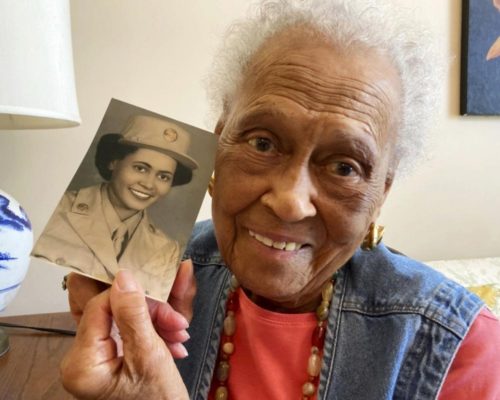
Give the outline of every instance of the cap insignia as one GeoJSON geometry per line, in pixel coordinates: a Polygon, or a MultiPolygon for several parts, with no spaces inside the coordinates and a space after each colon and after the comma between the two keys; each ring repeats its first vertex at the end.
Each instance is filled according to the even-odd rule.
{"type": "Polygon", "coordinates": [[[168,142],[172,142],[176,141],[178,137],[178,133],[177,132],[174,128],[168,128],[164,130],[163,135],[164,139],[168,142]]]}

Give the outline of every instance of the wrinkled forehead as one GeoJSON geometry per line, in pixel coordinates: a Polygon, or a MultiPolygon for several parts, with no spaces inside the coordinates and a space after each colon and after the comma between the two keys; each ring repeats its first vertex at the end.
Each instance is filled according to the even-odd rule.
{"type": "Polygon", "coordinates": [[[367,129],[375,133],[379,131],[396,130],[401,100],[401,91],[399,74],[388,56],[382,52],[359,45],[346,48],[330,43],[320,35],[295,29],[277,35],[269,39],[256,53],[247,67],[240,87],[232,102],[251,102],[260,97],[271,94],[291,99],[309,110],[350,116],[366,124],[367,129]]]}
{"type": "Polygon", "coordinates": [[[274,66],[287,64],[291,66],[295,65],[304,69],[304,76],[308,73],[315,74],[326,79],[338,77],[360,79],[387,93],[399,96],[401,88],[399,74],[390,57],[384,50],[366,46],[361,43],[346,44],[333,42],[323,34],[299,26],[286,29],[265,40],[249,61],[243,75],[243,84],[255,78],[268,76],[274,66]]]}

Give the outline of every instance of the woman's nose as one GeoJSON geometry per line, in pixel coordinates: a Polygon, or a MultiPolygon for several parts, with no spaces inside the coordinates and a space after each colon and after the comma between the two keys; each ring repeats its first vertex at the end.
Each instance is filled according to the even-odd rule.
{"type": "Polygon", "coordinates": [[[291,170],[286,171],[281,177],[276,177],[271,184],[271,189],[261,197],[263,204],[270,208],[282,220],[288,222],[296,222],[306,218],[315,216],[317,212],[316,207],[313,201],[317,194],[317,191],[313,182],[308,168],[305,167],[295,171],[291,170]]]}
{"type": "Polygon", "coordinates": [[[144,187],[150,189],[152,189],[154,186],[154,175],[152,174],[143,174],[139,183],[144,187]]]}

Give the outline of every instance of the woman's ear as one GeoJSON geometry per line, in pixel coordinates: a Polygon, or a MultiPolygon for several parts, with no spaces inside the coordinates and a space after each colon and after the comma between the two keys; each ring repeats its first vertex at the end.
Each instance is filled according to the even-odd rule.
{"type": "Polygon", "coordinates": [[[385,203],[387,196],[389,193],[392,187],[394,180],[394,174],[395,176],[394,170],[390,170],[387,174],[384,184],[384,187],[380,203],[375,211],[374,215],[374,219],[373,222],[375,223],[378,218],[379,218],[383,204],[385,203]]]}
{"type": "Polygon", "coordinates": [[[228,119],[230,109],[229,104],[227,100],[224,100],[223,103],[221,112],[214,131],[215,135],[219,138],[220,138],[225,127],[226,123],[228,119]]]}
{"type": "Polygon", "coordinates": [[[391,189],[394,182],[397,169],[399,165],[399,159],[397,160],[391,160],[389,165],[385,179],[384,188],[383,199],[382,204],[384,203],[391,189]]]}
{"type": "Polygon", "coordinates": [[[114,171],[114,170],[116,166],[117,160],[112,160],[114,161],[109,162],[108,167],[109,171],[114,171]]]}
{"type": "Polygon", "coordinates": [[[221,117],[218,121],[217,123],[214,131],[215,135],[219,136],[220,137],[225,126],[225,122],[223,118],[221,117]]]}
{"type": "Polygon", "coordinates": [[[392,172],[390,172],[386,178],[384,188],[384,202],[392,187],[394,180],[394,173],[392,172]]]}

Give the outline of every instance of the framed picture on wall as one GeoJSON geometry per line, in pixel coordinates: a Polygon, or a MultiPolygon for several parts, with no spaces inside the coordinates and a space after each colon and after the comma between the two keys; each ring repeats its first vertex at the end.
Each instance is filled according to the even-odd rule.
{"type": "Polygon", "coordinates": [[[461,96],[460,111],[462,115],[500,115],[500,0],[463,0],[462,23],[461,86],[461,96]]]}

